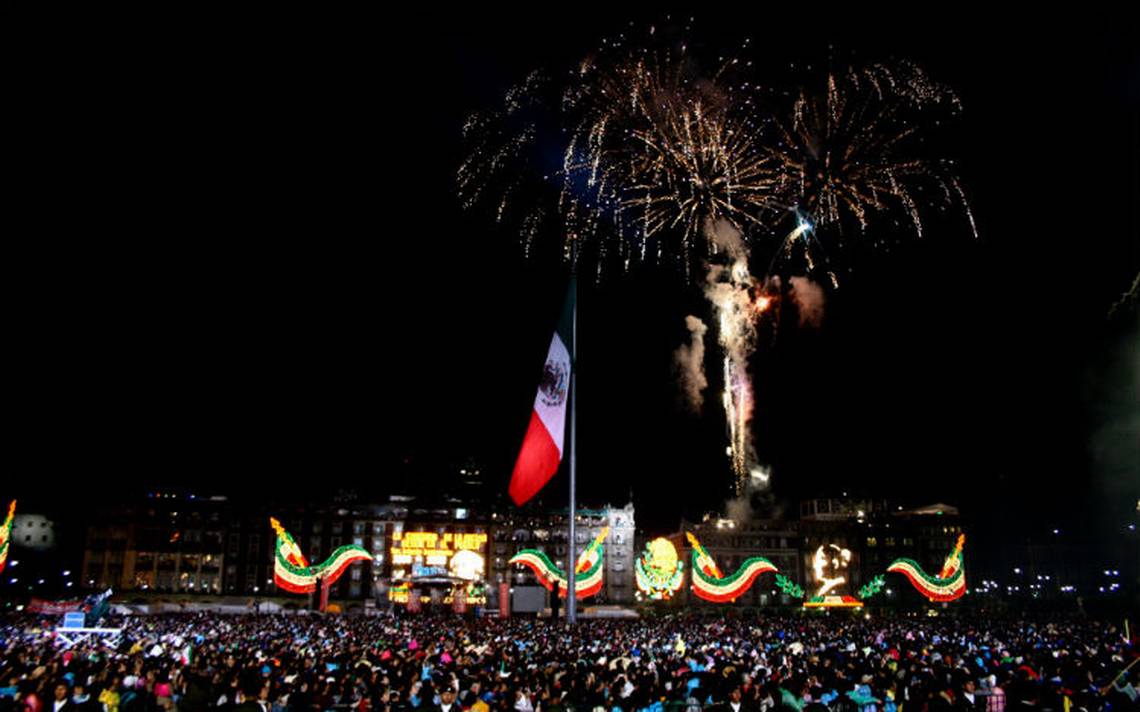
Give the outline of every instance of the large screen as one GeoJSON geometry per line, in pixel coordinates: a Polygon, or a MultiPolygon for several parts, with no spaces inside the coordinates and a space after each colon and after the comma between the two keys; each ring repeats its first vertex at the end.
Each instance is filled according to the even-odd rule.
{"type": "Polygon", "coordinates": [[[474,604],[485,602],[481,584],[486,576],[485,558],[488,539],[487,534],[451,531],[445,529],[432,531],[405,530],[393,532],[390,549],[393,587],[388,595],[391,600],[402,602],[406,600],[410,588],[414,586],[417,580],[438,577],[447,577],[468,582],[467,593],[469,602],[474,604]]]}

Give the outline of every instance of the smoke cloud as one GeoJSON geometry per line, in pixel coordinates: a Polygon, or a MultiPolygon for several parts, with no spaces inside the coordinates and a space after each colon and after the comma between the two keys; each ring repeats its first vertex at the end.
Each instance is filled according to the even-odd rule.
{"type": "Polygon", "coordinates": [[[775,504],[770,488],[771,472],[769,468],[754,464],[742,490],[736,497],[725,500],[724,511],[726,518],[739,522],[743,522],[758,518],[769,518],[779,514],[774,509],[775,504]]]}
{"type": "Polygon", "coordinates": [[[704,372],[704,360],[705,350],[704,339],[708,326],[699,318],[689,314],[685,320],[690,339],[688,343],[678,347],[674,355],[680,388],[686,403],[693,412],[700,412],[704,401],[704,391],[709,383],[704,372]]]}
{"type": "Polygon", "coordinates": [[[799,325],[819,328],[823,321],[825,297],[822,287],[806,277],[794,276],[789,279],[791,286],[789,295],[796,305],[799,318],[799,325]]]}
{"type": "Polygon", "coordinates": [[[705,226],[706,237],[720,250],[726,252],[733,261],[747,258],[749,251],[742,234],[733,224],[726,220],[708,221],[705,226]]]}
{"type": "Polygon", "coordinates": [[[728,451],[736,479],[736,491],[738,495],[744,492],[751,472],[757,463],[751,431],[751,423],[754,405],[749,361],[755,349],[756,335],[755,321],[756,313],[753,291],[756,285],[748,265],[748,247],[741,232],[728,221],[721,220],[705,224],[705,234],[719,253],[706,264],[705,296],[712,307],[717,321],[718,340],[723,352],[723,374],[724,390],[722,395],[729,441],[728,451]]]}

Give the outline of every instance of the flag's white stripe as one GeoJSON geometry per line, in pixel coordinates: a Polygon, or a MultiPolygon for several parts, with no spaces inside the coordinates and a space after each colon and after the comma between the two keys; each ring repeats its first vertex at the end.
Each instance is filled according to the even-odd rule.
{"type": "Polygon", "coordinates": [[[569,395],[570,355],[557,330],[554,334],[547,358],[547,363],[557,364],[567,379],[565,385],[566,391],[557,405],[549,405],[545,402],[548,397],[540,388],[536,395],[534,408],[558,450],[561,456],[564,450],[563,445],[565,429],[566,406],[569,395]]]}

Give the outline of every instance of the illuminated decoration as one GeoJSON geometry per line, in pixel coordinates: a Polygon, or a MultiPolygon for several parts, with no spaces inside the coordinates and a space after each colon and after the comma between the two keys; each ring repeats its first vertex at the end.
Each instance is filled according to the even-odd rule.
{"type": "Polygon", "coordinates": [[[7,514],[2,525],[0,525],[0,573],[4,570],[8,556],[10,536],[13,522],[16,505],[16,501],[12,500],[9,506],[7,514]]]}
{"type": "Polygon", "coordinates": [[[858,590],[857,596],[861,600],[866,600],[879,593],[885,584],[885,579],[883,575],[878,575],[858,590]]]}
{"type": "Polygon", "coordinates": [[[843,574],[849,566],[852,556],[851,551],[833,544],[819,546],[812,558],[812,566],[815,580],[820,586],[815,595],[817,597],[823,597],[840,585],[846,582],[846,578],[843,574]]]}
{"type": "Polygon", "coordinates": [[[814,597],[803,604],[803,608],[861,608],[864,604],[859,600],[847,595],[827,595],[814,597]]]}
{"type": "Polygon", "coordinates": [[[676,549],[668,539],[660,537],[648,542],[645,550],[635,563],[635,579],[638,590],[652,600],[668,600],[683,586],[683,563],[679,560],[676,549]]]}
{"type": "MultiPolygon", "coordinates": [[[[601,589],[604,578],[604,541],[609,531],[609,527],[603,527],[601,531],[578,557],[575,573],[575,598],[580,599],[595,595],[601,589]]],[[[509,563],[526,566],[534,572],[541,584],[549,590],[553,590],[556,586],[560,597],[565,598],[567,594],[567,582],[565,574],[543,552],[533,549],[524,549],[510,559],[509,563]]]]}
{"type": "Polygon", "coordinates": [[[780,590],[791,598],[800,599],[804,597],[805,593],[804,589],[800,586],[792,581],[787,577],[781,574],[777,574],[776,579],[777,586],[780,590]]]}
{"type": "Polygon", "coordinates": [[[449,571],[454,577],[470,581],[482,580],[485,570],[485,561],[483,556],[475,551],[467,550],[461,550],[454,555],[449,563],[449,571]]]}
{"type": "Polygon", "coordinates": [[[371,560],[371,554],[361,546],[349,545],[339,547],[322,563],[310,566],[296,542],[275,518],[270,518],[270,523],[277,535],[277,544],[274,569],[274,579],[278,588],[293,593],[310,593],[316,590],[317,580],[326,588],[336,582],[349,565],[357,561],[371,560]]]}
{"type": "Polygon", "coordinates": [[[826,544],[818,547],[812,558],[812,569],[815,581],[819,586],[815,594],[802,605],[806,608],[857,608],[863,605],[861,601],[851,596],[832,593],[838,588],[847,582],[846,573],[852,559],[851,551],[834,544],[826,544]]]}
{"type": "Polygon", "coordinates": [[[907,577],[913,586],[931,601],[951,601],[962,597],[966,591],[966,581],[962,557],[965,535],[961,533],[952,552],[948,555],[938,576],[930,576],[912,559],[897,559],[888,567],[887,571],[901,574],[907,577]]]}
{"type": "Polygon", "coordinates": [[[686,535],[692,547],[692,575],[691,588],[695,595],[702,599],[713,602],[733,602],[750,588],[757,577],[763,573],[778,571],[777,567],[764,557],[751,557],[745,560],[733,575],[725,577],[719,569],[712,557],[693,534],[687,532],[686,535]]]}

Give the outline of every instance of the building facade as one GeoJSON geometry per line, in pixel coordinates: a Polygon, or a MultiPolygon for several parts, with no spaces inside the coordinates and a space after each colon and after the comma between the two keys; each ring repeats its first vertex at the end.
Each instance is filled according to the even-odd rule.
{"type": "MultiPolygon", "coordinates": [[[[692,532],[726,575],[732,574],[747,558],[758,556],[768,559],[783,573],[794,580],[802,580],[804,570],[802,565],[800,523],[794,520],[752,520],[742,521],[708,516],[704,521],[697,523],[682,522],[682,530],[672,538],[677,542],[680,555],[691,577],[692,550],[685,533],[692,532]]],[[[737,601],[743,605],[767,605],[781,602],[788,603],[788,599],[776,590],[771,578],[762,577],[737,601]]],[[[700,599],[692,596],[686,585],[686,594],[679,600],[699,603],[700,599]]]]}
{"type": "Polygon", "coordinates": [[[152,493],[142,499],[96,512],[87,527],[82,565],[82,581],[89,588],[112,588],[122,591],[140,590],[147,591],[220,593],[222,589],[222,569],[227,510],[225,498],[201,498],[163,493],[152,493]]]}
{"type": "Polygon", "coordinates": [[[240,505],[220,496],[205,497],[182,493],[151,493],[141,499],[96,512],[86,530],[81,579],[88,588],[110,587],[119,592],[195,593],[252,596],[277,594],[273,579],[276,537],[268,519],[275,516],[294,538],[310,561],[319,562],[342,544],[356,544],[373,552],[373,561],[353,565],[329,591],[333,598],[365,599],[373,595],[376,581],[382,577],[389,533],[400,526],[401,508],[390,503],[381,505],[337,504],[314,506],[288,505],[240,505]]]}
{"type": "MultiPolygon", "coordinates": [[[[536,549],[543,552],[565,572],[569,539],[567,510],[535,513],[511,512],[493,514],[491,525],[492,534],[489,581],[493,583],[535,584],[535,576],[529,569],[509,565],[509,560],[522,549],[536,549]]],[[[632,603],[634,599],[634,583],[633,564],[635,553],[635,509],[631,502],[622,507],[583,508],[577,511],[576,528],[576,550],[580,552],[608,526],[604,554],[605,576],[603,590],[596,598],[597,603],[632,603]]]]}
{"type": "MultiPolygon", "coordinates": [[[[144,592],[255,597],[277,595],[273,574],[276,538],[268,519],[274,516],[288,530],[311,563],[323,561],[339,546],[351,544],[367,549],[372,559],[352,565],[330,590],[330,598],[393,604],[420,582],[438,587],[465,581],[481,585],[476,606],[493,598],[499,584],[528,585],[536,583],[533,571],[508,563],[521,549],[538,549],[565,571],[569,552],[567,512],[469,503],[453,499],[426,500],[397,496],[379,504],[346,500],[322,504],[253,504],[183,493],[155,493],[95,514],[87,528],[80,581],[85,587],[144,592]]],[[[798,518],[743,520],[709,517],[699,522],[684,522],[671,538],[687,571],[691,565],[691,550],[684,533],[693,532],[726,573],[734,572],[747,557],[763,556],[811,595],[818,593],[821,560],[828,570],[821,574],[830,580],[844,578],[836,592],[852,595],[896,558],[910,558],[935,571],[952,548],[963,527],[957,509],[944,503],[909,510],[880,501],[840,498],[801,501],[798,518]]],[[[593,604],[632,604],[637,601],[634,564],[645,542],[635,540],[635,508],[631,502],[622,507],[583,508],[577,512],[577,551],[584,549],[605,527],[604,585],[593,604]]],[[[765,575],[739,600],[742,604],[764,606],[790,602],[765,575]]],[[[677,602],[696,601],[685,586],[677,602]]],[[[907,597],[901,582],[888,595],[907,597]]]]}
{"type": "MultiPolygon", "coordinates": [[[[930,570],[937,570],[954,546],[963,526],[957,509],[945,503],[909,509],[880,500],[841,497],[812,499],[800,502],[799,519],[737,520],[710,516],[698,523],[682,522],[682,530],[670,537],[676,543],[687,566],[691,563],[691,551],[684,532],[694,533],[725,574],[733,573],[747,557],[759,556],[769,559],[783,574],[803,588],[807,597],[819,594],[828,582],[833,582],[825,593],[853,595],[876,575],[885,574],[888,565],[897,558],[911,558],[930,570]]],[[[738,602],[745,605],[789,604],[793,601],[776,589],[773,578],[763,575],[738,602]]],[[[912,598],[901,580],[885,594],[896,600],[912,598]]],[[[680,600],[699,603],[699,599],[691,596],[680,600]]]]}
{"type": "MultiPolygon", "coordinates": [[[[392,588],[430,577],[477,576],[486,584],[534,582],[533,572],[507,563],[521,548],[539,548],[564,567],[568,540],[566,511],[522,514],[514,507],[473,506],[455,499],[427,500],[396,496],[383,503],[345,502],[326,504],[297,504],[237,503],[224,497],[158,492],[95,512],[86,529],[81,581],[89,588],[112,588],[117,592],[223,595],[252,597],[278,595],[273,576],[276,536],[268,521],[273,516],[289,532],[310,562],[320,562],[342,545],[358,545],[372,553],[372,560],[352,565],[330,589],[330,598],[344,600],[375,600],[383,605],[393,600],[392,588]]],[[[605,554],[606,579],[599,601],[633,602],[634,508],[630,505],[579,510],[577,537],[579,551],[608,526],[605,554]]]]}

